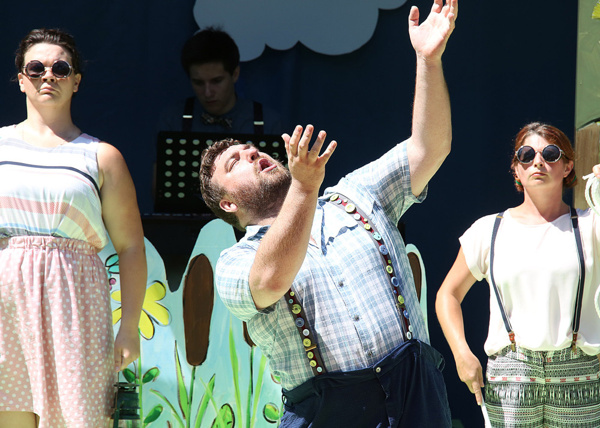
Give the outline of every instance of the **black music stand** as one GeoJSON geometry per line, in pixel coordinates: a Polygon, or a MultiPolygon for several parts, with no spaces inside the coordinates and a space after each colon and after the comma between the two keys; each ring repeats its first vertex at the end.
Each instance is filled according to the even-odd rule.
{"type": "Polygon", "coordinates": [[[252,143],[261,151],[266,153],[285,164],[286,160],[285,145],[280,135],[222,134],[198,132],[162,131],[158,133],[157,146],[157,157],[154,208],[155,213],[179,213],[198,214],[210,212],[203,201],[200,194],[199,175],[198,175],[202,151],[216,141],[226,138],[233,138],[244,143],[252,143]]]}

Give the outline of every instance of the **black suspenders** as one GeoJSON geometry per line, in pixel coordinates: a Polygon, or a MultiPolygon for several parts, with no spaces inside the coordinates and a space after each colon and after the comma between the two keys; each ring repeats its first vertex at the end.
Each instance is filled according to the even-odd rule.
{"type": "Polygon", "coordinates": [[[263,109],[262,104],[255,101],[253,102],[254,108],[254,134],[259,135],[263,135],[264,133],[264,128],[263,109]]]}
{"type": "Polygon", "coordinates": [[[194,102],[196,97],[192,96],[187,98],[184,106],[184,110],[182,118],[182,131],[186,132],[190,132],[192,127],[193,118],[194,102]]]}
{"type": "MultiPolygon", "coordinates": [[[[576,297],[572,325],[573,336],[571,346],[573,352],[576,352],[576,345],[580,323],[583,291],[585,279],[585,264],[582,241],[580,231],[578,224],[578,217],[576,208],[570,207],[573,233],[575,238],[579,263],[579,280],[576,297]]],[[[495,242],[498,230],[504,214],[504,212],[500,212],[496,217],[493,228],[491,240],[490,254],[489,273],[490,283],[494,291],[500,310],[501,315],[511,343],[511,348],[514,352],[516,348],[515,338],[515,334],[506,313],[498,288],[495,283],[493,276],[493,267],[495,242]]]]}
{"type": "MultiPolygon", "coordinates": [[[[191,132],[192,128],[193,119],[194,113],[194,104],[197,97],[193,96],[187,98],[185,102],[184,109],[182,117],[182,131],[187,132],[191,132]]],[[[254,134],[259,135],[264,135],[264,128],[263,107],[261,103],[253,101],[253,114],[254,134]]]]}

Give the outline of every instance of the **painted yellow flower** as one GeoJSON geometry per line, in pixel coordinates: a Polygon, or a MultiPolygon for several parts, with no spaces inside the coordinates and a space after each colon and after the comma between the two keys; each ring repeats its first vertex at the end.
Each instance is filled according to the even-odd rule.
{"type": "MultiPolygon", "coordinates": [[[[157,302],[164,298],[166,294],[166,287],[161,281],[155,281],[147,288],[143,304],[139,327],[142,337],[148,340],[153,338],[155,332],[154,321],[164,326],[169,323],[170,315],[168,310],[157,302]]],[[[122,309],[119,307],[112,312],[113,325],[117,323],[121,318],[122,309]]],[[[117,290],[110,294],[115,301],[121,302],[121,291],[117,290]]]]}

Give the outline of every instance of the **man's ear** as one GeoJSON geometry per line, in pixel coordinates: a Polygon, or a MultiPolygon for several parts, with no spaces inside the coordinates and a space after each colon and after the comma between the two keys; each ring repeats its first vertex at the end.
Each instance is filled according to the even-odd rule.
{"type": "Polygon", "coordinates": [[[224,199],[220,201],[219,205],[222,210],[226,212],[229,212],[234,213],[238,211],[238,207],[236,203],[233,202],[226,199],[224,199]]]}
{"type": "Polygon", "coordinates": [[[234,70],[232,76],[234,84],[235,83],[236,83],[239,77],[240,71],[240,69],[239,64],[234,70]]]}

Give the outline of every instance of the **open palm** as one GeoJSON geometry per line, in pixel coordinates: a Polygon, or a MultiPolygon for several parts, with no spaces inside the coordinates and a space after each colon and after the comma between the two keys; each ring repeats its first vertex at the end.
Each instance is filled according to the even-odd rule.
{"type": "Polygon", "coordinates": [[[443,52],[444,52],[447,41],[455,26],[455,22],[458,11],[458,0],[446,0],[445,6],[442,0],[435,0],[429,15],[426,20],[419,25],[420,12],[418,8],[413,6],[409,14],[409,33],[412,45],[418,56],[429,59],[441,58],[443,52]]]}

